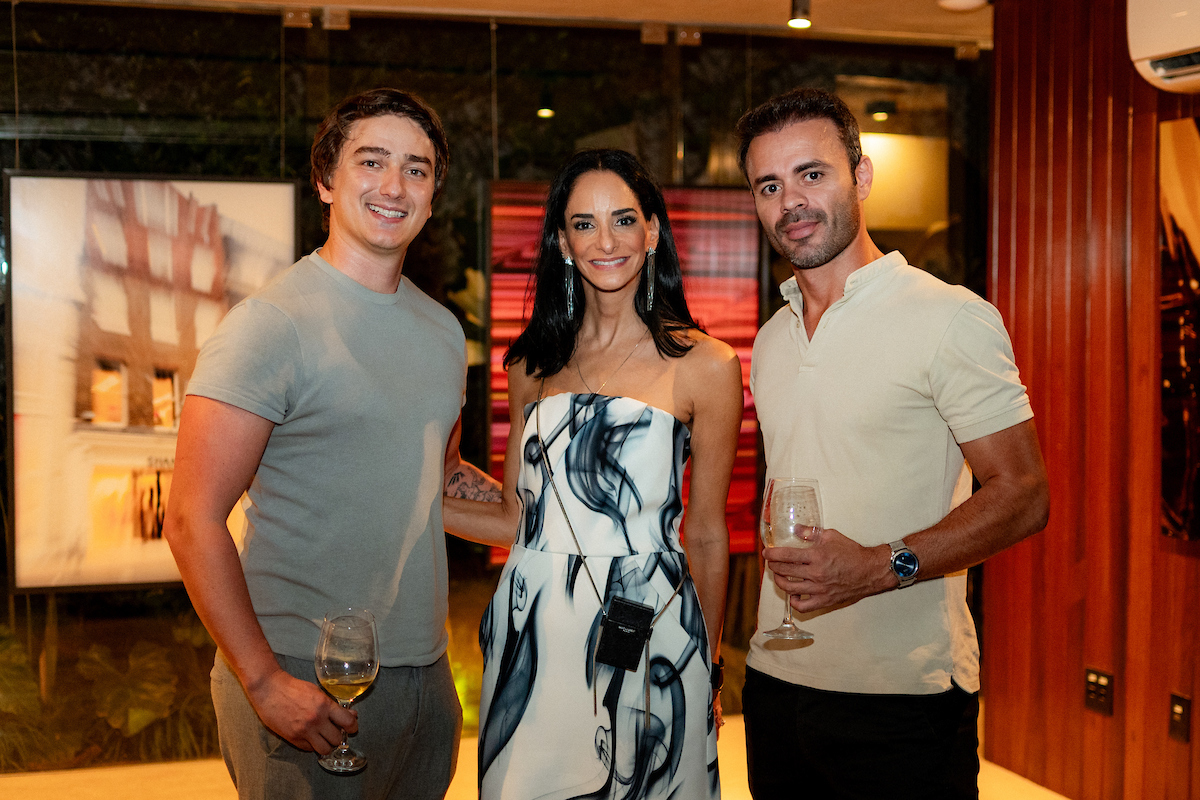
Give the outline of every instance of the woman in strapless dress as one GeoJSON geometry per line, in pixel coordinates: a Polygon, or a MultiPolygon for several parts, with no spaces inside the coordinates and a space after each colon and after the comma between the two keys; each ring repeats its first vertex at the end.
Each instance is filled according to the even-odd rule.
{"type": "Polygon", "coordinates": [[[632,155],[616,149],[577,153],[563,168],[550,188],[539,251],[531,321],[506,354],[512,427],[508,442],[501,504],[446,498],[446,529],[467,538],[512,548],[479,632],[484,665],[479,734],[480,797],[511,800],[538,798],[719,798],[716,741],[720,720],[717,662],[727,577],[728,543],[725,508],[743,408],[740,364],[732,348],[700,331],[685,303],[679,262],[661,190],[632,155]],[[684,467],[690,457],[691,473],[684,515],[684,467]]]}

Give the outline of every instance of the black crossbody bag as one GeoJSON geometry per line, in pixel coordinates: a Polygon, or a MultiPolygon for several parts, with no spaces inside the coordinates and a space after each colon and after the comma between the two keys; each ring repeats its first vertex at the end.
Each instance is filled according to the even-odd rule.
{"type": "MultiPolygon", "coordinates": [[[[648,659],[650,638],[655,624],[681,590],[685,576],[656,615],[651,606],[615,595],[605,604],[592,575],[556,484],[540,428],[540,408],[543,388],[539,386],[538,401],[535,407],[536,433],[548,479],[598,601],[604,609],[597,644],[592,655],[595,662],[630,671],[636,671],[644,653],[648,659]]],[[[646,692],[646,713],[649,714],[649,677],[647,673],[646,692]]]]}

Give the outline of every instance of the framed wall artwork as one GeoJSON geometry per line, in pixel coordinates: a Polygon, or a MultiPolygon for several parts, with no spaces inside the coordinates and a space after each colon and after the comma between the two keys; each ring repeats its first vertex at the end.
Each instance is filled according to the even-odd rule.
{"type": "Polygon", "coordinates": [[[123,587],[179,581],[179,574],[161,530],[169,496],[177,430],[184,392],[200,347],[229,309],[296,259],[296,182],[7,172],[4,179],[7,262],[8,422],[8,576],[10,592],[108,586],[123,587]]]}
{"type": "Polygon", "coordinates": [[[1196,338],[1200,310],[1200,120],[1182,119],[1159,124],[1159,156],[1161,289],[1162,469],[1162,532],[1183,539],[1200,539],[1200,479],[1200,341],[1196,338]]]}

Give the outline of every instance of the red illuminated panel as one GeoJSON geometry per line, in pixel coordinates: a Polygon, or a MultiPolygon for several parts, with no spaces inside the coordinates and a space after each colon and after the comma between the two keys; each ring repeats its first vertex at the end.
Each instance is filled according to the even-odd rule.
{"type": "MultiPolygon", "coordinates": [[[[755,510],[757,487],[757,423],[748,384],[751,351],[759,317],[757,268],[758,258],[758,223],[751,196],[743,190],[708,188],[668,188],[664,192],[684,276],[684,287],[690,310],[708,333],[731,344],[742,362],[745,409],[727,509],[732,553],[757,551],[755,510]]],[[[507,382],[501,363],[504,353],[527,319],[528,290],[539,238],[546,184],[495,181],[491,185],[491,368],[492,414],[491,473],[502,476],[504,452],[509,430],[507,382]]]]}

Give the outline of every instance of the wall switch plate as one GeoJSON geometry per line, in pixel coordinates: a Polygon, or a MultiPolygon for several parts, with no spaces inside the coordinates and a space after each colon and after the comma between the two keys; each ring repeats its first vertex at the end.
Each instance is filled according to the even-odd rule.
{"type": "Polygon", "coordinates": [[[1170,738],[1187,744],[1190,740],[1190,699],[1176,694],[1170,694],[1170,714],[1168,731],[1170,738]]]}
{"type": "Polygon", "coordinates": [[[1113,715],[1115,687],[1113,675],[1093,669],[1087,668],[1085,672],[1085,708],[1109,716],[1113,715]]]}

